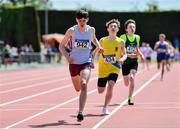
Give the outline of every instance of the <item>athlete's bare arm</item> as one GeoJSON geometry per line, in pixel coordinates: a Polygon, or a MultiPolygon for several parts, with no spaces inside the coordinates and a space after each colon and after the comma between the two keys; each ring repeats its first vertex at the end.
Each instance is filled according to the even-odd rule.
{"type": "Polygon", "coordinates": [[[117,61],[121,64],[123,64],[126,59],[127,59],[127,55],[124,41],[122,41],[120,42],[121,46],[121,50],[120,59],[117,61]]]}
{"type": "Polygon", "coordinates": [[[140,52],[140,48],[138,46],[137,51],[138,55],[140,56],[142,60],[145,60],[145,58],[141,51],[140,52]]]}
{"type": "Polygon", "coordinates": [[[70,57],[69,54],[65,49],[65,47],[69,40],[72,36],[74,32],[73,28],[72,27],[68,29],[67,32],[66,32],[64,37],[60,43],[59,48],[62,53],[65,57],[69,63],[73,63],[73,61],[70,57]]]}
{"type": "Polygon", "coordinates": [[[95,30],[96,29],[92,27],[91,29],[92,33],[92,39],[93,37],[92,41],[100,53],[104,52],[103,51],[103,49],[98,41],[96,37],[95,30]]]}
{"type": "MultiPolygon", "coordinates": [[[[93,57],[95,57],[99,52],[99,50],[96,46],[96,48],[92,53],[93,57]]],[[[99,42],[100,46],[103,46],[101,45],[102,41],[102,37],[99,42]]]]}

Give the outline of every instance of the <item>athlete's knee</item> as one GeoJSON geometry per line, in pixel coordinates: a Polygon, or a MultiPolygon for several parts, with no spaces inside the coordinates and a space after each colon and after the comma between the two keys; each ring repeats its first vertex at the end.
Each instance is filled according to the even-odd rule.
{"type": "Polygon", "coordinates": [[[105,89],[106,88],[98,87],[98,93],[100,94],[104,93],[105,89]]]}
{"type": "Polygon", "coordinates": [[[131,84],[132,80],[133,82],[135,78],[135,75],[133,74],[131,74],[129,80],[131,84]]]}
{"type": "Polygon", "coordinates": [[[79,88],[75,88],[76,92],[78,92],[82,89],[79,88]]]}
{"type": "Polygon", "coordinates": [[[78,92],[81,90],[80,85],[74,85],[74,87],[77,93],[78,92]]]}
{"type": "Polygon", "coordinates": [[[132,77],[133,75],[134,77],[137,72],[137,70],[133,69],[130,70],[130,74],[132,77]]]}
{"type": "Polygon", "coordinates": [[[81,83],[81,90],[83,91],[87,91],[87,84],[85,83],[81,83]]]}
{"type": "Polygon", "coordinates": [[[109,87],[110,89],[114,87],[113,86],[115,85],[115,82],[113,81],[109,81],[108,85],[108,89],[109,87]]]}
{"type": "Polygon", "coordinates": [[[134,77],[130,77],[130,80],[129,81],[130,85],[134,84],[134,77]]]}
{"type": "Polygon", "coordinates": [[[81,79],[81,85],[87,85],[87,80],[85,79],[81,79]]]}
{"type": "Polygon", "coordinates": [[[99,95],[100,94],[103,94],[104,92],[104,90],[98,90],[99,95]]]}

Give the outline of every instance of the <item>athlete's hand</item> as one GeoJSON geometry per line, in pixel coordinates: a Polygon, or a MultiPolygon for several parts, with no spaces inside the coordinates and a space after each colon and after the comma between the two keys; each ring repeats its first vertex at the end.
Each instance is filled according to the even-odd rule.
{"type": "Polygon", "coordinates": [[[68,60],[69,64],[74,64],[74,59],[69,57],[67,60],[68,60]]]}
{"type": "Polygon", "coordinates": [[[99,53],[103,53],[104,51],[104,50],[101,46],[97,48],[97,49],[99,53]]]}
{"type": "Polygon", "coordinates": [[[132,58],[137,58],[137,54],[128,54],[127,57],[132,58]]]}
{"type": "Polygon", "coordinates": [[[140,55],[142,61],[145,61],[145,59],[144,55],[140,55]]]}
{"type": "Polygon", "coordinates": [[[91,62],[90,65],[90,66],[93,70],[95,68],[94,63],[95,62],[91,62]]]}
{"type": "Polygon", "coordinates": [[[118,61],[118,62],[121,66],[124,62],[124,61],[121,57],[118,61]]]}

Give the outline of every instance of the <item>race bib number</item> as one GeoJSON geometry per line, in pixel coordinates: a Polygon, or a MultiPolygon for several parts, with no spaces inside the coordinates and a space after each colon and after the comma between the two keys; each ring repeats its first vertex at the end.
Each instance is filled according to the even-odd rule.
{"type": "Polygon", "coordinates": [[[128,46],[127,49],[127,53],[131,54],[135,54],[136,52],[136,47],[132,46],[128,46]]]}
{"type": "Polygon", "coordinates": [[[80,40],[76,39],[75,42],[74,46],[77,48],[89,48],[89,40],[80,40]]]}
{"type": "Polygon", "coordinates": [[[158,51],[158,53],[166,53],[166,51],[168,50],[164,49],[159,48],[158,51]]]}
{"type": "Polygon", "coordinates": [[[104,55],[103,57],[104,59],[104,63],[107,64],[111,64],[116,63],[116,56],[114,55],[104,55]]]}

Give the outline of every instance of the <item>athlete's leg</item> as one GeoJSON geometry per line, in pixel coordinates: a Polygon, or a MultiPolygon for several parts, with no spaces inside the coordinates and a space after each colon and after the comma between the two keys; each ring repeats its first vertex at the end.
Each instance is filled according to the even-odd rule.
{"type": "Polygon", "coordinates": [[[125,86],[129,86],[129,77],[130,79],[129,75],[124,75],[123,78],[125,86]]]}
{"type": "Polygon", "coordinates": [[[100,94],[104,93],[104,92],[106,88],[107,79],[109,78],[105,77],[103,78],[98,78],[98,84],[97,82],[98,88],[98,93],[100,94]]]}
{"type": "Polygon", "coordinates": [[[147,71],[148,70],[149,70],[150,59],[146,60],[147,71]]]}
{"type": "Polygon", "coordinates": [[[71,77],[71,79],[73,83],[73,85],[76,91],[79,92],[81,88],[80,77],[81,76],[78,75],[71,77]]]}
{"type": "Polygon", "coordinates": [[[135,75],[137,72],[138,67],[138,63],[136,62],[134,62],[131,67],[130,72],[130,81],[129,90],[128,103],[130,105],[134,105],[134,103],[132,101],[132,96],[134,91],[135,83],[134,78],[135,80],[135,75]]]}
{"type": "Polygon", "coordinates": [[[157,68],[160,69],[161,62],[159,60],[157,63],[157,68]]]}
{"type": "Polygon", "coordinates": [[[80,91],[81,87],[80,86],[80,74],[79,76],[80,72],[79,74],[80,70],[79,68],[80,68],[78,65],[74,64],[69,64],[69,70],[71,75],[71,79],[73,83],[73,85],[75,89],[77,92],[80,91]]]}
{"type": "Polygon", "coordinates": [[[157,57],[157,68],[159,71],[162,59],[162,56],[161,58],[158,54],[157,57]]]}
{"type": "Polygon", "coordinates": [[[170,68],[172,68],[174,60],[174,58],[172,56],[170,59],[170,68]]]}
{"type": "Polygon", "coordinates": [[[102,87],[98,86],[98,93],[100,94],[104,93],[104,92],[106,88],[107,87],[102,87]]]}
{"type": "Polygon", "coordinates": [[[104,105],[102,111],[104,115],[108,115],[109,114],[109,110],[108,112],[107,107],[111,100],[113,95],[113,89],[118,77],[118,74],[112,73],[111,73],[108,78],[108,85],[106,93],[104,105]]]}
{"type": "Polygon", "coordinates": [[[136,70],[132,69],[130,73],[130,77],[129,82],[130,80],[129,90],[128,103],[130,105],[134,105],[134,103],[132,101],[132,97],[134,90],[135,85],[134,81],[136,70]]]}
{"type": "Polygon", "coordinates": [[[142,69],[146,69],[145,68],[146,61],[145,60],[141,60],[142,64],[142,69]]]}
{"type": "Polygon", "coordinates": [[[161,79],[162,81],[164,76],[164,72],[165,62],[166,64],[165,60],[162,60],[162,68],[161,75],[161,79]]]}
{"type": "Polygon", "coordinates": [[[166,70],[169,71],[170,71],[170,60],[168,58],[166,61],[166,70]]]}
{"type": "Polygon", "coordinates": [[[134,81],[134,75],[130,77],[130,81],[129,90],[129,97],[133,97],[132,96],[134,89],[134,84],[135,86],[134,81]]]}
{"type": "Polygon", "coordinates": [[[105,99],[104,108],[108,107],[107,106],[110,102],[112,98],[113,93],[113,89],[115,84],[115,82],[111,80],[108,82],[107,92],[106,93],[105,99]]]}
{"type": "Polygon", "coordinates": [[[87,84],[89,80],[91,72],[90,68],[88,68],[90,69],[86,68],[82,70],[81,69],[80,76],[80,88],[81,90],[79,100],[79,111],[77,116],[77,120],[80,121],[82,121],[84,119],[83,112],[85,106],[87,95],[87,84]]]}
{"type": "Polygon", "coordinates": [[[129,86],[129,78],[131,66],[130,64],[123,64],[122,66],[122,70],[123,78],[125,86],[129,86]]]}
{"type": "Polygon", "coordinates": [[[82,70],[80,73],[80,77],[81,83],[80,81],[81,85],[81,91],[79,101],[79,112],[83,112],[86,101],[87,95],[87,84],[89,80],[91,72],[91,70],[86,68],[87,69],[82,70]]]}

